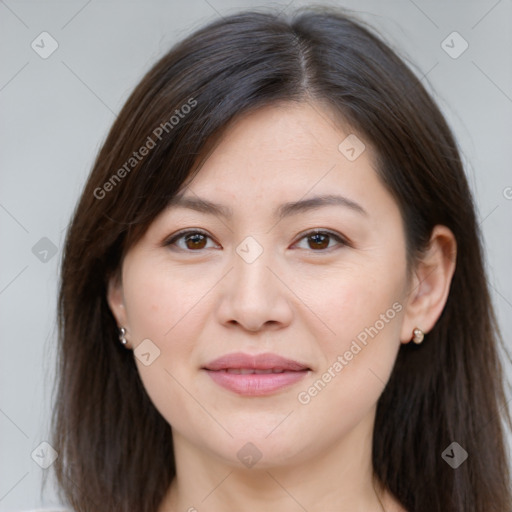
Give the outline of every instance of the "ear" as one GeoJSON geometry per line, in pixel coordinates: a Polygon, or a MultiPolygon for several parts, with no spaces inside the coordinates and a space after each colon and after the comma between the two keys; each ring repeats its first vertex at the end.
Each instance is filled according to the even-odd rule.
{"type": "Polygon", "coordinates": [[[107,301],[114,317],[115,317],[118,327],[127,327],[127,320],[123,289],[122,280],[120,271],[109,278],[108,282],[107,297],[107,301]]]}
{"type": "Polygon", "coordinates": [[[445,226],[438,225],[433,228],[427,251],[421,256],[421,260],[416,263],[406,302],[405,312],[400,339],[402,343],[408,343],[413,335],[413,330],[417,327],[426,333],[432,329],[440,316],[447,300],[453,275],[455,270],[456,262],[457,244],[454,236],[450,229],[445,226]]]}

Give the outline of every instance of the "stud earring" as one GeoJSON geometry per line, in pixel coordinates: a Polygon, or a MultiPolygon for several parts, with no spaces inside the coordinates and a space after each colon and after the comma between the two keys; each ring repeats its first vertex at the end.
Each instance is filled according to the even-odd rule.
{"type": "Polygon", "coordinates": [[[122,328],[119,328],[119,340],[125,347],[127,343],[126,337],[125,336],[127,331],[126,330],[124,327],[120,327],[122,328]]]}
{"type": "Polygon", "coordinates": [[[421,344],[424,339],[424,332],[420,329],[416,327],[413,331],[413,336],[412,341],[416,344],[421,344]]]}

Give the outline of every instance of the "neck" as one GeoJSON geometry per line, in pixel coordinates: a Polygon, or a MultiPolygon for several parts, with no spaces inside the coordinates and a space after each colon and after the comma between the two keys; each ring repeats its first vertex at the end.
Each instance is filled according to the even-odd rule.
{"type": "Polygon", "coordinates": [[[336,510],[340,512],[390,512],[395,509],[389,508],[389,499],[375,483],[371,461],[373,415],[371,415],[337,443],[329,446],[327,451],[303,458],[288,465],[284,464],[258,468],[258,463],[249,470],[225,461],[193,444],[178,433],[173,432],[177,473],[158,512],[196,511],[206,508],[211,512],[269,510],[284,512],[336,510]]]}

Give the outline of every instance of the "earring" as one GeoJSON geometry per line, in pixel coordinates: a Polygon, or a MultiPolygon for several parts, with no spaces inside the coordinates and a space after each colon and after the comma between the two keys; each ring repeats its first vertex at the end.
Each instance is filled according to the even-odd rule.
{"type": "Polygon", "coordinates": [[[123,326],[119,330],[119,340],[125,347],[127,343],[127,341],[125,337],[127,331],[126,330],[123,326]]]}
{"type": "Polygon", "coordinates": [[[416,327],[413,331],[413,336],[412,341],[417,344],[421,344],[424,338],[424,332],[420,329],[416,327]]]}

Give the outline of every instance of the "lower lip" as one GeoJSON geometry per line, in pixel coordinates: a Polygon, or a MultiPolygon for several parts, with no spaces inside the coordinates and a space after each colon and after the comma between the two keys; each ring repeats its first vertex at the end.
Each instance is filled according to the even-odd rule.
{"type": "Polygon", "coordinates": [[[219,385],[229,390],[241,395],[252,396],[258,396],[267,395],[289,386],[301,380],[308,374],[308,370],[300,371],[292,371],[279,373],[259,374],[240,374],[228,373],[225,371],[216,371],[206,370],[210,377],[219,385]]]}

